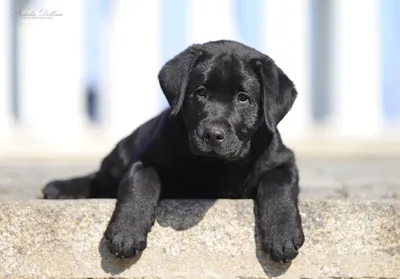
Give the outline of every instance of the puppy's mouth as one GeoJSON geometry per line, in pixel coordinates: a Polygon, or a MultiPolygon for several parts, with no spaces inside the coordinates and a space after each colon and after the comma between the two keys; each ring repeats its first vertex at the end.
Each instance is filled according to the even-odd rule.
{"type": "Polygon", "coordinates": [[[243,158],[237,155],[241,152],[238,151],[233,154],[225,155],[226,154],[221,154],[213,150],[213,151],[207,153],[204,155],[210,158],[219,159],[220,159],[228,161],[237,161],[243,158]]]}
{"type": "Polygon", "coordinates": [[[229,161],[236,161],[242,158],[236,155],[240,153],[241,152],[236,152],[232,154],[226,154],[215,151],[217,150],[212,149],[209,151],[200,151],[197,149],[191,149],[192,153],[197,156],[207,157],[207,158],[224,160],[229,161]]]}
{"type": "Polygon", "coordinates": [[[208,144],[200,138],[192,135],[189,139],[189,144],[191,152],[195,155],[205,157],[216,159],[220,159],[230,161],[236,161],[242,159],[243,152],[241,144],[232,140],[217,146],[213,146],[208,144]]]}

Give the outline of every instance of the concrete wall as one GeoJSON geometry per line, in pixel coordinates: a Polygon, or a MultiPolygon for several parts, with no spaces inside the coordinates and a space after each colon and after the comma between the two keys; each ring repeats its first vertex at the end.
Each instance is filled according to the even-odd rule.
{"type": "Polygon", "coordinates": [[[155,226],[149,235],[147,248],[140,257],[132,260],[117,260],[108,250],[102,236],[114,206],[114,201],[106,200],[85,201],[30,201],[0,202],[0,278],[149,278],[182,279],[186,278],[215,279],[309,278],[369,278],[392,279],[400,277],[400,220],[399,216],[400,204],[392,201],[366,202],[319,201],[300,203],[306,241],[294,262],[284,264],[273,263],[261,250],[253,212],[253,203],[247,200],[237,201],[221,200],[215,201],[164,201],[159,206],[155,226]]]}

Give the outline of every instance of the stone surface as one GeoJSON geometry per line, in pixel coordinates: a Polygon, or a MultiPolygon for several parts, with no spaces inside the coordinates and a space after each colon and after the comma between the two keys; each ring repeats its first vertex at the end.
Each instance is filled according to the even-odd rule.
{"type": "MultiPolygon", "coordinates": [[[[317,199],[321,198],[338,199],[385,199],[400,198],[400,158],[319,158],[302,157],[298,158],[300,173],[301,190],[300,199],[317,199]]],[[[30,199],[39,197],[44,184],[50,180],[86,174],[94,170],[99,166],[100,160],[84,161],[37,161],[27,161],[0,161],[0,200],[9,200],[30,199]]]]}
{"type": "Polygon", "coordinates": [[[259,240],[254,225],[253,204],[250,200],[186,201],[163,201],[158,208],[156,223],[148,238],[148,247],[140,258],[132,260],[118,260],[107,251],[102,235],[114,206],[115,200],[39,201],[0,201],[0,278],[148,278],[188,278],[259,279],[273,277],[292,278],[400,278],[400,204],[399,200],[361,201],[310,201],[300,203],[305,232],[306,241],[297,258],[290,264],[273,264],[259,249],[259,240]]]}

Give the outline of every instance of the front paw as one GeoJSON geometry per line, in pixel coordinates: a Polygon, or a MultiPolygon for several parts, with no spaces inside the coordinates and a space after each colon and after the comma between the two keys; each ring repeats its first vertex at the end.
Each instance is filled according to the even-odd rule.
{"type": "Polygon", "coordinates": [[[141,232],[135,228],[133,224],[123,223],[117,221],[117,222],[110,223],[104,235],[104,236],[108,243],[108,247],[110,252],[114,254],[119,258],[131,258],[136,256],[146,248],[147,244],[147,237],[145,233],[141,232]]]}
{"type": "Polygon", "coordinates": [[[287,262],[292,260],[298,255],[298,251],[302,246],[304,242],[304,235],[300,222],[287,221],[282,223],[278,222],[273,223],[265,224],[263,230],[262,244],[265,252],[270,255],[271,259],[276,262],[287,262]]]}

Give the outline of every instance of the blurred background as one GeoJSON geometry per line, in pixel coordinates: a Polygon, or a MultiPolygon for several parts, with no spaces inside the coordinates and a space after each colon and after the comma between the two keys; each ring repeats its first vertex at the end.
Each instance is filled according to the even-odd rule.
{"type": "MultiPolygon", "coordinates": [[[[23,181],[33,176],[29,169],[42,178],[35,180],[38,185],[51,177],[65,176],[91,168],[71,163],[68,168],[51,170],[48,162],[38,171],[39,161],[46,159],[67,162],[91,160],[97,164],[121,138],[129,134],[140,124],[159,113],[168,105],[158,85],[157,74],[163,64],[190,44],[222,39],[234,39],[256,48],[272,57],[296,84],[299,95],[293,108],[279,126],[285,142],[296,151],[300,158],[310,157],[331,158],[400,158],[400,1],[394,0],[139,0],[0,0],[0,159],[3,163],[3,191],[10,185],[24,185],[23,181]],[[13,161],[18,161],[15,168],[7,169],[13,161]]],[[[330,158],[323,161],[303,161],[302,167],[307,185],[333,185],[338,174],[381,183],[379,187],[388,187],[398,193],[400,162],[364,161],[355,161],[330,165],[330,158]],[[384,185],[380,177],[387,177],[384,185]]],[[[21,186],[21,193],[27,191],[21,186]]]]}
{"type": "Polygon", "coordinates": [[[0,158],[78,156],[102,156],[120,139],[128,134],[139,125],[165,108],[167,103],[159,87],[157,74],[162,64],[190,44],[222,39],[234,39],[256,48],[271,56],[296,84],[299,96],[292,110],[281,123],[280,128],[286,142],[299,152],[343,154],[354,153],[400,153],[400,55],[398,48],[400,41],[400,2],[396,0],[296,0],[150,0],[90,0],[72,1],[50,0],[2,0],[0,8],[0,158]]]}

